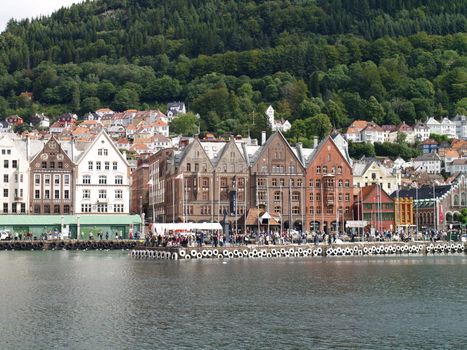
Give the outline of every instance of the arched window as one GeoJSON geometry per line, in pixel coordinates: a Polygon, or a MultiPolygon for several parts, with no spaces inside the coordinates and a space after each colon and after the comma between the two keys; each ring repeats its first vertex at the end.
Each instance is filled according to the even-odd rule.
{"type": "Polygon", "coordinates": [[[460,203],[461,201],[461,206],[466,206],[467,204],[467,199],[466,197],[467,195],[464,191],[462,194],[461,192],[461,196],[460,203]]]}
{"type": "Polygon", "coordinates": [[[455,194],[454,193],[453,200],[453,206],[459,206],[459,195],[455,194]]]}

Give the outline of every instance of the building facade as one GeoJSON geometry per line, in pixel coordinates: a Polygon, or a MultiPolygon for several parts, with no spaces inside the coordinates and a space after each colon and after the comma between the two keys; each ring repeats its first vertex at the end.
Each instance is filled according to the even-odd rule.
{"type": "Polygon", "coordinates": [[[129,188],[129,165],[125,157],[121,154],[105,131],[102,130],[95,138],[91,144],[77,160],[76,175],[75,208],[76,213],[82,213],[86,214],[95,213],[129,214],[129,208],[130,199],[129,188]]]}
{"type": "Polygon", "coordinates": [[[326,137],[313,152],[310,159],[307,162],[306,177],[305,181],[306,185],[306,217],[307,229],[323,232],[337,231],[342,232],[345,228],[345,222],[352,219],[353,195],[353,185],[352,168],[348,160],[344,156],[331,137],[326,137]]]}
{"type": "Polygon", "coordinates": [[[387,231],[392,232],[395,228],[395,211],[394,200],[377,184],[373,184],[362,188],[357,195],[357,199],[355,203],[354,214],[355,219],[367,221],[368,225],[365,229],[367,232],[374,233],[387,231]]]}
{"type": "Polygon", "coordinates": [[[30,178],[29,176],[30,188],[29,192],[30,198],[30,213],[39,214],[70,214],[74,213],[74,185],[75,165],[72,160],[64,150],[55,137],[51,137],[40,152],[32,159],[29,165],[30,171],[30,178]]]}

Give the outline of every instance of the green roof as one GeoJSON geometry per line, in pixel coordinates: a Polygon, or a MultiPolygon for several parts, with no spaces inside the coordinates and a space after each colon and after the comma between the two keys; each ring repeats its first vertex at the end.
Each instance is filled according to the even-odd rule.
{"type": "MultiPolygon", "coordinates": [[[[63,221],[65,225],[77,225],[77,216],[79,216],[80,225],[128,225],[132,224],[137,225],[141,224],[141,219],[139,215],[110,215],[99,214],[95,215],[63,215],[63,221]]],[[[51,225],[61,225],[61,215],[0,215],[0,225],[23,225],[27,226],[36,225],[42,226],[51,225]]]]}

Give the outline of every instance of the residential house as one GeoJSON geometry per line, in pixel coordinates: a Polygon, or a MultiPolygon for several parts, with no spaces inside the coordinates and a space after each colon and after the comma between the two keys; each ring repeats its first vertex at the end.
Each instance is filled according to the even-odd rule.
{"type": "Polygon", "coordinates": [[[23,118],[17,115],[11,115],[6,118],[7,123],[12,127],[18,126],[23,124],[23,118]]]}
{"type": "Polygon", "coordinates": [[[456,115],[453,120],[454,125],[455,123],[456,129],[456,137],[461,140],[467,140],[467,116],[463,115],[456,115]]]}
{"type": "Polygon", "coordinates": [[[460,172],[461,173],[467,174],[467,158],[463,158],[465,159],[455,159],[451,162],[450,163],[446,163],[446,172],[453,174],[460,172]]]}
{"type": "Polygon", "coordinates": [[[383,143],[384,141],[385,133],[383,129],[379,126],[376,124],[372,122],[368,122],[367,126],[361,131],[361,138],[362,142],[363,142],[376,143],[374,142],[383,143]]]}
{"type": "Polygon", "coordinates": [[[2,133],[9,132],[11,131],[11,127],[8,123],[7,121],[0,121],[0,132],[2,133]]]}
{"type": "Polygon", "coordinates": [[[423,154],[436,153],[438,150],[438,142],[432,139],[427,139],[423,141],[422,141],[420,145],[421,150],[423,154]]]}
{"type": "Polygon", "coordinates": [[[352,123],[348,128],[345,135],[344,136],[348,141],[357,142],[363,142],[361,134],[362,130],[365,129],[368,124],[368,122],[364,120],[356,120],[352,122],[352,123]]]}
{"type": "Polygon", "coordinates": [[[374,184],[379,184],[381,188],[389,193],[391,193],[401,185],[401,172],[397,169],[393,170],[394,168],[390,169],[374,159],[363,159],[359,161],[355,161],[353,164],[353,183],[358,187],[365,187],[374,184]]]}
{"type": "Polygon", "coordinates": [[[441,168],[442,162],[438,154],[434,153],[428,153],[412,159],[413,166],[415,171],[420,172],[426,172],[432,174],[438,174],[441,172],[441,168]]]}
{"type": "Polygon", "coordinates": [[[430,129],[426,124],[418,121],[414,127],[415,139],[416,142],[422,142],[430,138],[430,129]]]}
{"type": "Polygon", "coordinates": [[[287,132],[291,127],[290,121],[282,119],[276,121],[275,118],[275,112],[274,108],[270,105],[267,109],[265,113],[266,113],[268,120],[270,126],[272,131],[276,131],[287,132]]]}
{"type": "Polygon", "coordinates": [[[354,216],[356,220],[362,220],[367,221],[368,224],[365,230],[371,234],[378,233],[376,232],[382,233],[386,231],[392,232],[395,228],[395,211],[394,200],[377,183],[363,187],[356,197],[356,201],[354,210],[354,216]]]}
{"type": "Polygon", "coordinates": [[[167,104],[167,110],[166,114],[168,119],[168,121],[170,121],[175,117],[178,115],[182,114],[186,114],[187,110],[184,102],[172,102],[167,104]]]}

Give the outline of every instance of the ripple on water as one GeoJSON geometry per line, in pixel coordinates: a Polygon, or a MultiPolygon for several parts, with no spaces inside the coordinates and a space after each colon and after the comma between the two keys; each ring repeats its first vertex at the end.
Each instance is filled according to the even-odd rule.
{"type": "Polygon", "coordinates": [[[196,261],[160,262],[130,259],[126,253],[118,252],[0,252],[0,271],[2,278],[0,289],[0,324],[2,331],[2,349],[64,348],[79,349],[155,349],[159,348],[248,349],[300,349],[361,348],[370,349],[393,348],[464,348],[467,323],[467,260],[464,256],[453,257],[375,258],[371,257],[322,259],[230,260],[225,265],[220,261],[196,261]]]}

